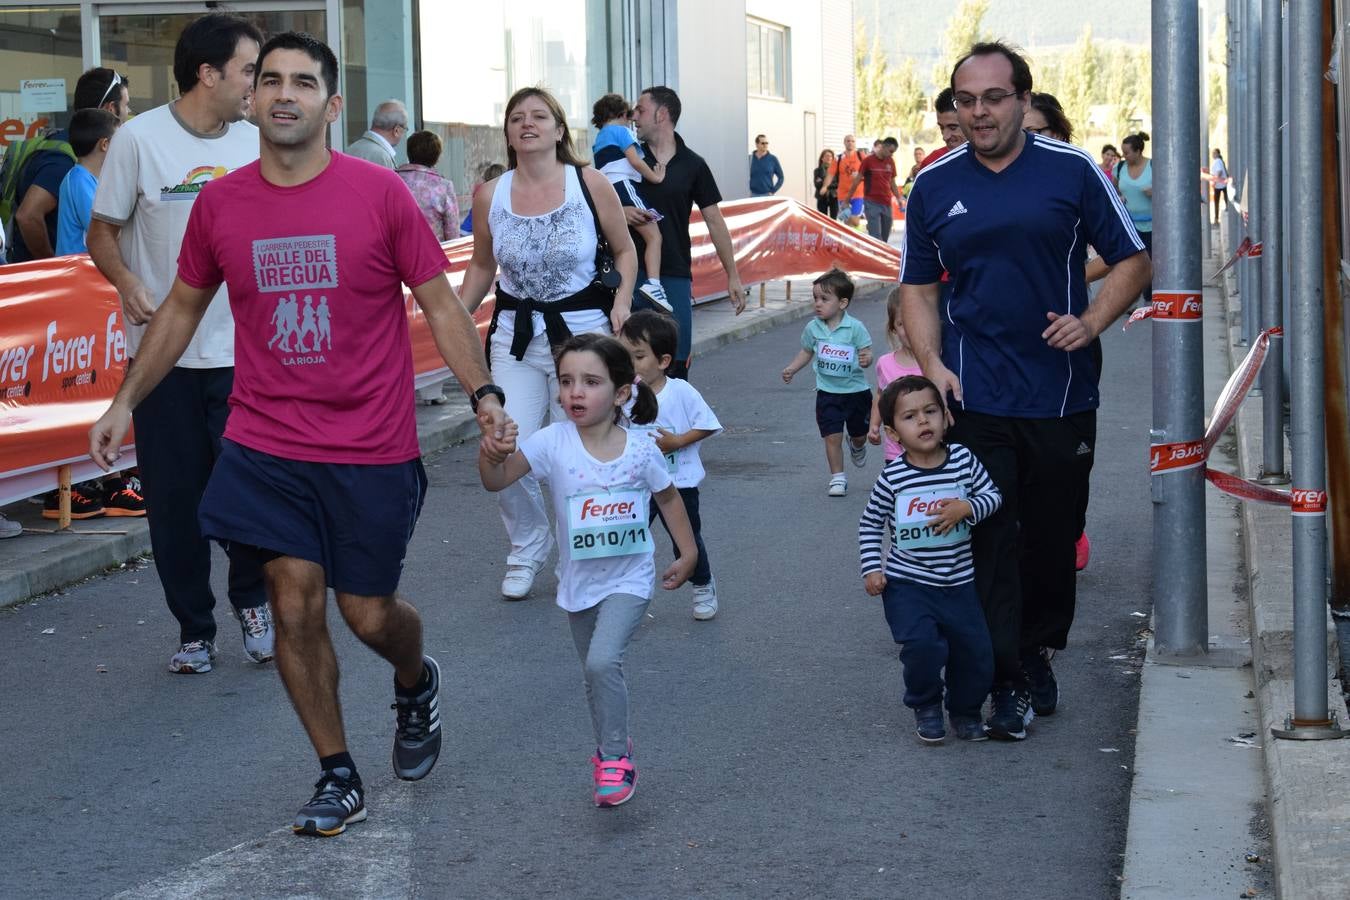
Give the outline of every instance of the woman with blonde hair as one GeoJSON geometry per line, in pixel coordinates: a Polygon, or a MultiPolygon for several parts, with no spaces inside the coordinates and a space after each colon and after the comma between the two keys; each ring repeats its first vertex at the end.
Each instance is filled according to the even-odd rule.
{"type": "MultiPolygon", "coordinates": [[[[522,441],[552,418],[562,420],[553,350],[572,335],[586,332],[617,333],[630,313],[637,268],[636,253],[618,197],[607,179],[576,155],[563,109],[547,89],[532,87],[519,90],[507,102],[503,127],[508,159],[507,171],[484,184],[473,200],[474,248],[460,295],[471,312],[480,304],[499,275],[487,353],[495,380],[505,390],[507,414],[518,424],[522,441]],[[612,255],[617,287],[606,287],[598,270],[602,238],[612,255]]],[[[500,593],[507,600],[525,599],[552,548],[553,540],[539,483],[528,475],[498,494],[501,512],[511,545],[500,593]]]]}

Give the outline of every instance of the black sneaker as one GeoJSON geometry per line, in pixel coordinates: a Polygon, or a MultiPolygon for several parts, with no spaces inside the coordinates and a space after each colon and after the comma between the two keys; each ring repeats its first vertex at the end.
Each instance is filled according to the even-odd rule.
{"type": "Polygon", "coordinates": [[[398,778],[406,780],[418,780],[425,777],[436,763],[441,745],[439,702],[440,674],[436,661],[429,656],[424,656],[424,665],[430,679],[429,687],[415,697],[405,697],[399,694],[396,686],[395,703],[390,706],[398,712],[393,754],[393,769],[398,778]]]}
{"type": "Polygon", "coordinates": [[[345,831],[347,825],[366,820],[367,812],[364,803],[364,790],[359,776],[346,767],[324,771],[315,786],[317,790],[310,801],[299,810],[292,825],[293,833],[329,837],[338,835],[345,831]]]}
{"type": "MultiPolygon", "coordinates": [[[[84,485],[77,485],[71,487],[71,520],[81,520],[105,515],[105,508],[101,500],[92,494],[87,492],[84,485]]],[[[53,491],[44,496],[42,517],[46,519],[60,519],[59,492],[53,491]]]]}
{"type": "Polygon", "coordinates": [[[920,739],[927,743],[941,743],[946,735],[943,712],[940,703],[915,710],[916,730],[920,739]]]}
{"type": "Polygon", "coordinates": [[[1026,727],[1034,718],[1035,714],[1031,706],[1030,693],[1024,688],[1005,688],[994,689],[992,701],[992,713],[987,723],[988,736],[999,740],[1023,740],[1026,736],[1026,727]]]}
{"type": "Polygon", "coordinates": [[[952,729],[957,739],[970,742],[983,741],[989,739],[984,724],[978,716],[963,716],[951,715],[950,720],[952,729]]]}
{"type": "Polygon", "coordinates": [[[1031,706],[1036,716],[1050,716],[1056,711],[1058,698],[1057,682],[1049,661],[1045,648],[1038,648],[1032,652],[1025,652],[1022,657],[1022,668],[1028,680],[1031,706]]]}

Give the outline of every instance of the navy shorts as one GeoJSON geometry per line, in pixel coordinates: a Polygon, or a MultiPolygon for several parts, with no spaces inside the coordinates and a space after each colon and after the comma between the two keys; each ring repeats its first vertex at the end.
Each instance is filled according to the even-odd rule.
{"type": "Polygon", "coordinates": [[[869,430],[873,395],[870,390],[846,394],[840,394],[817,390],[816,405],[816,419],[822,437],[840,433],[847,429],[848,434],[853,437],[865,436],[869,430]]]}
{"type": "Polygon", "coordinates": [[[420,459],[394,464],[347,464],[298,461],[277,457],[225,440],[197,512],[202,535],[224,542],[232,552],[256,551],[264,562],[286,555],[322,565],[327,585],[337,591],[362,596],[391,596],[397,588],[408,544],[425,497],[427,481],[420,459]]]}
{"type": "Polygon", "coordinates": [[[613,183],[622,207],[630,207],[646,211],[648,208],[637,193],[634,181],[624,179],[613,183]]]}

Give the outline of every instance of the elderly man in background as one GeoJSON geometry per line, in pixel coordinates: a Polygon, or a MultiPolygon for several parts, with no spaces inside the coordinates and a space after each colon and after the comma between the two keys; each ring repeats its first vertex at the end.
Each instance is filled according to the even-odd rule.
{"type": "Polygon", "coordinates": [[[405,105],[399,100],[391,99],[382,102],[377,106],[371,120],[371,127],[347,148],[346,153],[392,170],[396,168],[395,149],[404,136],[408,133],[408,117],[405,105]]]}

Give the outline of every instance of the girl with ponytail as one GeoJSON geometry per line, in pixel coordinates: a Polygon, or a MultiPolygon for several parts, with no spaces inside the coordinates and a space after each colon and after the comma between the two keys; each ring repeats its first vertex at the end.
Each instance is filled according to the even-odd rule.
{"type": "MultiPolygon", "coordinates": [[[[618,425],[624,407],[632,397],[631,420],[639,425],[654,422],[658,408],[656,396],[636,375],[628,350],[612,337],[588,332],[569,338],[556,353],[559,402],[567,418],[534,432],[502,459],[486,444],[481,445],[479,468],[484,487],[495,493],[530,473],[550,484],[559,548],[557,604],[567,611],[573,640],[581,660],[596,744],[591,762],[594,803],[600,807],[618,806],[632,797],[638,779],[628,727],[628,692],[622,665],[627,647],[650,602],[654,577],[653,542],[647,516],[651,500],[656,502],[680,552],[661,578],[664,589],[676,590],[693,572],[698,556],[690,521],[662,454],[652,439],[618,425]]],[[[514,446],[516,434],[513,423],[505,437],[514,446]]]]}

